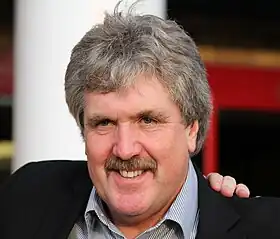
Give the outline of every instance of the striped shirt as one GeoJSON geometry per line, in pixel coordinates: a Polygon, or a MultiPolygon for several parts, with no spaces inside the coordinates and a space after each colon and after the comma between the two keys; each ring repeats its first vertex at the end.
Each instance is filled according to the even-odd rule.
{"type": "MultiPolygon", "coordinates": [[[[147,230],[136,237],[136,239],[155,239],[159,238],[164,239],[180,239],[184,238],[189,239],[193,239],[196,237],[197,227],[199,219],[198,200],[198,187],[197,176],[191,161],[190,162],[187,178],[181,190],[165,215],[164,218],[153,227],[147,230]]],[[[111,221],[108,217],[106,217],[102,202],[100,198],[97,194],[95,188],[93,188],[85,212],[84,217],[74,225],[73,229],[70,234],[69,239],[125,239],[125,237],[111,221]]]]}

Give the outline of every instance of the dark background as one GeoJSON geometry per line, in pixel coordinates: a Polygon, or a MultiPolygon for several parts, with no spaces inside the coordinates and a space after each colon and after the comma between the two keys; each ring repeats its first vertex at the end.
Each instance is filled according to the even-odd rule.
{"type": "Polygon", "coordinates": [[[182,0],[168,0],[168,16],[173,19],[178,21],[195,40],[199,44],[203,44],[219,46],[255,48],[280,49],[280,17],[278,4],[279,2],[272,0],[262,1],[234,0],[225,1],[219,0],[190,0],[186,1],[182,0]]]}
{"type": "MultiPolygon", "coordinates": [[[[185,1],[181,0],[168,0],[168,16],[172,19],[180,23],[183,27],[194,39],[198,45],[209,45],[217,47],[252,49],[263,49],[277,52],[280,48],[280,15],[277,1],[266,0],[258,1],[235,0],[227,1],[217,0],[213,1],[207,0],[191,0],[185,1]]],[[[280,167],[280,158],[279,154],[280,144],[280,112],[276,113],[267,113],[255,111],[244,111],[223,109],[219,114],[219,156],[220,162],[218,171],[224,175],[230,175],[236,178],[238,182],[242,182],[249,186],[253,195],[280,196],[280,180],[278,174],[280,167]]],[[[194,158],[197,163],[201,168],[201,154],[194,158]]]]}

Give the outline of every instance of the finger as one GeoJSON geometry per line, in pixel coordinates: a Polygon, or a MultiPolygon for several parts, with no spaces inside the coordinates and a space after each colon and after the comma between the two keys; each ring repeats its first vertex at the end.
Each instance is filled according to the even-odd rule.
{"type": "Polygon", "coordinates": [[[221,189],[222,182],[223,180],[223,176],[217,173],[211,173],[207,175],[207,178],[209,181],[211,188],[214,189],[214,190],[219,192],[221,189]]]}
{"type": "Polygon", "coordinates": [[[223,179],[221,187],[221,194],[227,197],[232,197],[236,189],[236,181],[233,177],[229,176],[225,176],[223,179]]]}
{"type": "Polygon", "coordinates": [[[238,184],[236,187],[236,190],[235,191],[237,196],[241,198],[248,198],[250,195],[250,191],[248,187],[246,185],[242,184],[238,184]]]}

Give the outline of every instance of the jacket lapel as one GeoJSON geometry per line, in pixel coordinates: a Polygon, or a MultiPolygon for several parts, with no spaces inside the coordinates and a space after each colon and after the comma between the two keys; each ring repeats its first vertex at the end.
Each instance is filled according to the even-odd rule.
{"type": "Polygon", "coordinates": [[[226,198],[215,192],[209,187],[207,181],[200,172],[196,169],[198,177],[199,197],[199,204],[200,215],[198,228],[197,233],[197,239],[245,239],[246,237],[242,231],[239,227],[240,217],[228,201],[233,199],[226,198]]]}
{"type": "Polygon", "coordinates": [[[92,183],[88,175],[86,164],[84,165],[81,164],[76,166],[80,168],[77,174],[73,175],[73,179],[65,184],[61,187],[59,192],[53,196],[47,204],[48,210],[44,219],[42,225],[35,238],[46,239],[52,238],[53,239],[67,239],[73,227],[80,217],[83,216],[88,200],[92,187],[92,183]]]}

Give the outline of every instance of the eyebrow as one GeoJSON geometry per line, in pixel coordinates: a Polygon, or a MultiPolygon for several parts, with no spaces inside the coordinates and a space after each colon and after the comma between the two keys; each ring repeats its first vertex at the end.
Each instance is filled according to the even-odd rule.
{"type": "Polygon", "coordinates": [[[132,117],[134,120],[135,118],[138,119],[149,116],[150,117],[154,118],[161,121],[165,121],[170,117],[168,116],[162,112],[157,110],[156,111],[154,110],[144,110],[139,112],[136,114],[137,115],[132,117]]]}

